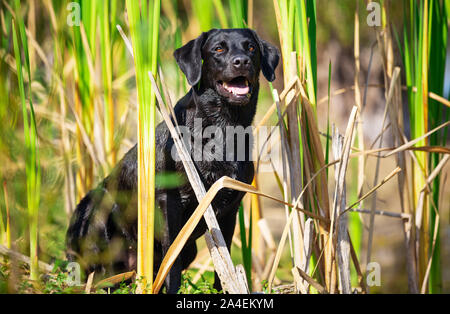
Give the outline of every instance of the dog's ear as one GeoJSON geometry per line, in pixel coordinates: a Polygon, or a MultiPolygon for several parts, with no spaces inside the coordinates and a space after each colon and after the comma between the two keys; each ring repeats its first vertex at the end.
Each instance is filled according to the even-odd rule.
{"type": "Polygon", "coordinates": [[[202,68],[202,59],[201,50],[209,34],[204,32],[197,38],[188,42],[188,43],[174,52],[174,56],[178,65],[187,78],[188,82],[191,86],[195,85],[200,81],[202,68]]]}
{"type": "Polygon", "coordinates": [[[262,39],[257,35],[255,31],[251,30],[257,42],[258,42],[261,53],[261,69],[263,74],[268,81],[271,82],[275,80],[275,70],[279,62],[280,58],[280,53],[277,47],[262,39]]]}

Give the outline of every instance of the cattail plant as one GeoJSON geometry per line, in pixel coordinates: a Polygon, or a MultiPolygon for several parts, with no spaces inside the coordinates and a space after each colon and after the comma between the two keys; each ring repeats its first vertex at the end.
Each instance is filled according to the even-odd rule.
{"type": "Polygon", "coordinates": [[[192,20],[197,20],[201,31],[208,31],[212,28],[213,24],[213,12],[214,14],[213,6],[213,2],[211,1],[193,0],[192,2],[191,0],[192,12],[193,16],[198,17],[198,18],[192,20]]]}
{"type": "MultiPolygon", "coordinates": [[[[66,90],[68,87],[64,75],[60,76],[56,74],[64,74],[65,54],[65,41],[69,35],[64,32],[64,27],[67,23],[66,19],[57,18],[61,10],[66,8],[56,7],[52,1],[46,0],[44,3],[48,13],[53,37],[53,46],[54,58],[53,67],[49,69],[54,72],[50,85],[56,96],[53,110],[60,115],[59,127],[60,131],[60,140],[59,152],[63,160],[64,178],[64,205],[66,214],[71,214],[76,206],[76,191],[74,170],[71,163],[72,155],[70,132],[64,120],[68,117],[70,111],[68,105],[66,90]]],[[[52,102],[50,101],[50,107],[52,102]]]]}
{"type": "MultiPolygon", "coordinates": [[[[8,109],[10,97],[7,97],[9,88],[11,88],[9,79],[7,66],[4,62],[0,62],[0,95],[5,95],[5,97],[0,97],[0,119],[7,119],[8,109]]],[[[0,210],[0,242],[10,248],[10,231],[8,221],[9,223],[9,211],[6,180],[3,185],[5,210],[0,210]]],[[[3,23],[2,24],[3,28],[0,32],[0,49],[4,50],[8,48],[9,42],[8,37],[6,32],[10,32],[12,25],[12,20],[7,11],[6,13],[2,13],[3,19],[2,17],[3,23]]],[[[3,134],[6,130],[6,126],[0,126],[0,132],[3,134]]],[[[0,145],[4,146],[3,137],[0,140],[0,145]]]]}
{"type": "Polygon", "coordinates": [[[157,73],[160,8],[160,0],[138,2],[131,0],[127,0],[126,5],[128,16],[133,49],[138,97],[138,132],[137,136],[138,142],[138,240],[137,271],[138,277],[142,277],[142,292],[151,292],[153,288],[153,258],[154,236],[155,198],[155,163],[156,159],[155,148],[156,102],[154,91],[148,85],[148,72],[157,73]]]}
{"type": "Polygon", "coordinates": [[[113,63],[112,58],[113,57],[112,50],[113,37],[111,33],[115,31],[115,19],[117,11],[117,0],[112,0],[110,1],[102,1],[98,2],[98,9],[100,13],[99,18],[101,58],[102,65],[104,111],[104,136],[105,150],[107,162],[111,166],[115,165],[117,156],[116,157],[117,150],[114,143],[115,119],[115,111],[112,90],[113,73],[112,72],[113,63]]]}
{"type": "MultiPolygon", "coordinates": [[[[405,13],[404,28],[404,45],[402,50],[405,67],[406,84],[408,89],[408,98],[411,138],[419,138],[430,130],[435,128],[448,120],[448,110],[439,102],[429,98],[429,93],[432,92],[438,95],[443,95],[444,85],[444,72],[447,52],[448,14],[445,1],[432,0],[404,2],[405,13]]],[[[427,178],[439,164],[442,158],[442,154],[416,151],[414,155],[412,182],[413,198],[413,208],[420,211],[419,220],[415,222],[419,227],[417,231],[419,280],[423,291],[438,293],[442,291],[442,272],[441,274],[439,223],[438,217],[439,213],[440,179],[439,174],[427,188],[427,178]],[[431,267],[427,276],[427,268],[431,260],[431,267]],[[431,192],[420,193],[425,188],[431,192]],[[429,277],[429,285],[426,284],[429,277]],[[422,194],[425,199],[421,199],[422,194]]],[[[446,146],[447,130],[442,131],[435,133],[417,143],[417,146],[446,146]]]]}
{"type": "Polygon", "coordinates": [[[78,167],[76,175],[77,200],[80,200],[88,191],[92,187],[94,176],[92,157],[87,154],[86,144],[83,140],[83,131],[89,141],[93,143],[94,133],[94,82],[93,71],[94,65],[93,56],[95,56],[96,48],[97,14],[97,2],[77,0],[76,2],[81,9],[81,25],[78,27],[72,27],[73,35],[73,54],[76,64],[75,87],[75,111],[79,118],[80,122],[77,126],[77,137],[76,152],[78,167]]]}
{"type": "MultiPolygon", "coordinates": [[[[281,0],[274,3],[283,60],[284,86],[288,86],[291,81],[297,77],[301,84],[305,86],[299,102],[295,98],[300,96],[292,94],[286,98],[287,114],[286,128],[289,141],[284,144],[287,158],[286,162],[290,162],[289,170],[290,174],[289,179],[285,176],[285,180],[290,180],[290,197],[285,190],[285,197],[291,201],[296,199],[300,194],[302,187],[324,164],[324,154],[318,137],[316,120],[317,68],[315,38],[316,17],[315,13],[316,7],[315,1],[293,1],[281,0]]],[[[313,212],[329,217],[327,184],[325,172],[318,177],[317,185],[308,188],[309,192],[305,196],[303,204],[313,212]]],[[[303,238],[301,232],[305,219],[302,215],[294,215],[292,226],[292,235],[293,241],[292,245],[293,267],[299,267],[304,263],[302,249],[301,251],[303,238]]],[[[326,269],[332,270],[331,263],[326,269]]],[[[285,123],[281,119],[279,123],[285,123]]]]}
{"type": "MultiPolygon", "coordinates": [[[[10,13],[2,11],[2,24],[3,28],[0,32],[0,48],[5,50],[8,48],[9,42],[8,34],[11,32],[11,20],[10,13]]],[[[6,63],[0,61],[0,95],[8,95],[8,91],[11,87],[8,78],[8,69],[6,63]]],[[[7,112],[8,105],[9,99],[8,97],[1,97],[0,102],[0,116],[2,119],[6,116],[7,112]]]]}
{"type": "Polygon", "coordinates": [[[14,51],[20,97],[20,101],[22,106],[24,132],[25,140],[25,153],[27,200],[28,215],[29,227],[30,253],[30,279],[35,281],[39,278],[38,255],[38,218],[40,198],[41,172],[36,121],[33,105],[31,85],[32,81],[28,45],[28,41],[25,32],[25,25],[21,13],[21,9],[20,0],[15,0],[15,7],[16,21],[12,24],[14,51]],[[26,73],[27,87],[25,84],[23,73],[26,73]],[[24,57],[24,62],[22,62],[22,53],[24,57]]]}
{"type": "MultiPolygon", "coordinates": [[[[430,71],[428,87],[429,91],[439,95],[444,95],[444,82],[448,37],[448,8],[444,2],[435,0],[430,2],[429,16],[429,71],[430,71]]],[[[431,257],[433,261],[431,265],[431,269],[429,283],[429,293],[442,293],[441,247],[440,242],[440,225],[435,214],[439,212],[440,204],[440,174],[433,181],[431,189],[431,194],[429,203],[430,213],[430,230],[431,232],[437,224],[437,234],[434,236],[430,236],[431,257]],[[437,240],[433,245],[433,237],[437,240]]],[[[428,110],[428,119],[429,129],[433,129],[439,125],[449,120],[449,110],[436,100],[430,98],[428,110]]],[[[446,146],[446,142],[448,129],[443,132],[437,133],[431,135],[429,140],[430,146],[446,146]]],[[[443,155],[436,153],[430,153],[429,158],[429,174],[438,166],[442,159],[443,155]]],[[[447,6],[449,5],[447,0],[447,6]]]]}
{"type": "MultiPolygon", "coordinates": [[[[119,57],[124,50],[114,46],[115,40],[118,36],[116,28],[117,13],[121,3],[117,1],[93,1],[77,0],[76,4],[81,8],[80,25],[71,26],[73,48],[72,52],[75,62],[74,111],[77,126],[76,141],[76,158],[78,166],[76,176],[76,191],[78,201],[93,186],[98,176],[102,176],[106,173],[116,164],[118,151],[120,146],[115,144],[115,137],[121,127],[117,122],[117,112],[125,112],[116,107],[118,97],[113,97],[115,75],[123,70],[123,60],[116,62],[113,68],[113,57],[119,57]],[[100,77],[100,82],[95,78],[100,77]]],[[[46,2],[50,12],[54,10],[52,3],[46,2]]]]}
{"type": "MultiPolygon", "coordinates": [[[[363,119],[362,115],[363,109],[362,97],[360,79],[361,68],[360,51],[360,27],[359,4],[357,0],[354,17],[354,47],[355,69],[354,79],[355,87],[355,91],[354,95],[355,99],[355,105],[357,106],[359,115],[358,116],[357,131],[355,137],[355,144],[360,151],[365,151],[363,125],[363,119]]],[[[353,176],[352,181],[352,185],[349,195],[352,201],[356,201],[362,194],[362,190],[365,178],[364,170],[365,170],[365,156],[360,156],[357,160],[355,159],[351,161],[352,172],[353,176]]],[[[359,257],[362,238],[362,225],[358,213],[349,213],[349,231],[355,247],[355,252],[359,257]]],[[[352,271],[353,282],[356,283],[356,273],[352,271]]],[[[358,205],[363,208],[364,202],[362,202],[358,205]]]]}

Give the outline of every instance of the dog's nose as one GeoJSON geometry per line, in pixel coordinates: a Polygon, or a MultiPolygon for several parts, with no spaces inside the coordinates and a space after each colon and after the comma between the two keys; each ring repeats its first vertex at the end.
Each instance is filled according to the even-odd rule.
{"type": "Polygon", "coordinates": [[[250,63],[250,59],[249,57],[244,55],[245,56],[237,56],[232,59],[232,63],[234,67],[239,68],[237,69],[242,68],[248,66],[250,63]]]}

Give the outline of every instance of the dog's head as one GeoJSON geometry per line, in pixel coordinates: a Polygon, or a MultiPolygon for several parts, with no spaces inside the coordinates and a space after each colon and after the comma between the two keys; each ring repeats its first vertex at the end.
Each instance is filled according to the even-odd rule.
{"type": "Polygon", "coordinates": [[[254,31],[249,29],[214,29],[202,34],[174,52],[175,59],[192,87],[200,83],[201,87],[206,89],[210,88],[214,90],[229,103],[237,105],[244,105],[249,102],[253,92],[257,92],[259,74],[261,70],[268,81],[273,81],[275,77],[275,71],[280,58],[279,50],[274,46],[258,37],[254,31]]]}

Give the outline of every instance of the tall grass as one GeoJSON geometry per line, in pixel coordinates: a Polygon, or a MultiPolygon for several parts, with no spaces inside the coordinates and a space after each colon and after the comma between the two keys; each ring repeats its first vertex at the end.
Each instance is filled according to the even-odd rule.
{"type": "MultiPolygon", "coordinates": [[[[291,201],[297,200],[303,187],[325,164],[325,156],[318,136],[316,111],[317,79],[316,24],[316,1],[306,0],[274,0],[274,4],[283,61],[284,85],[287,86],[296,75],[305,87],[300,94],[300,102],[295,100],[295,95],[291,93],[286,100],[287,120],[286,124],[289,143],[285,143],[285,152],[289,166],[289,177],[284,173],[285,180],[290,180],[290,190],[288,195],[285,190],[285,196],[291,201]]],[[[323,172],[318,175],[317,181],[313,186],[307,187],[302,202],[306,208],[325,217],[330,217],[326,176],[323,172]]],[[[293,267],[305,267],[305,257],[302,252],[304,236],[302,232],[305,219],[302,215],[294,215],[292,226],[292,236],[293,242],[291,246],[293,259],[293,267]]],[[[320,263],[322,274],[329,274],[325,278],[327,289],[331,288],[331,277],[334,271],[332,258],[326,253],[327,258],[322,259],[320,263]]],[[[325,241],[319,246],[324,248],[324,243],[328,243],[328,236],[326,232],[320,239],[325,241]]],[[[314,251],[315,258],[319,258],[319,252],[314,251]]],[[[280,123],[284,122],[280,118],[280,123]]]]}
{"type": "Polygon", "coordinates": [[[105,152],[107,156],[107,161],[110,166],[115,165],[117,156],[114,142],[115,120],[115,111],[112,91],[113,73],[112,44],[113,42],[111,33],[115,31],[115,19],[117,11],[117,0],[111,0],[109,1],[101,1],[97,2],[98,6],[100,27],[100,43],[102,67],[102,71],[104,95],[104,132],[105,152]]]}
{"type": "Polygon", "coordinates": [[[92,187],[94,178],[94,162],[87,152],[86,144],[83,140],[83,131],[92,144],[94,137],[94,86],[95,78],[93,77],[94,61],[93,57],[96,51],[97,11],[97,3],[94,1],[89,1],[77,0],[76,2],[81,9],[81,23],[80,27],[72,27],[73,43],[73,54],[76,63],[75,88],[75,110],[81,122],[77,125],[77,159],[78,167],[76,175],[77,198],[78,202],[89,190],[92,187]]]}
{"type": "Polygon", "coordinates": [[[138,96],[138,168],[138,242],[137,271],[138,277],[143,277],[143,292],[151,292],[153,288],[153,264],[155,201],[155,164],[156,160],[155,143],[156,113],[156,101],[153,89],[149,87],[148,72],[157,73],[157,67],[159,40],[159,30],[160,8],[161,4],[159,0],[138,2],[131,0],[127,0],[126,5],[127,9],[133,48],[138,96]]]}
{"type": "Polygon", "coordinates": [[[76,201],[77,197],[76,190],[75,170],[71,162],[72,157],[71,148],[72,143],[70,137],[70,132],[63,121],[68,115],[69,110],[68,101],[66,94],[66,90],[69,86],[65,76],[60,73],[64,73],[65,59],[67,57],[64,50],[66,40],[68,36],[64,31],[65,20],[57,19],[57,12],[60,12],[61,8],[55,7],[52,1],[44,1],[48,13],[52,31],[52,37],[54,38],[53,47],[54,59],[53,66],[50,70],[59,75],[53,75],[50,85],[56,96],[54,97],[55,101],[53,105],[54,110],[59,113],[61,122],[59,126],[61,140],[59,148],[60,153],[63,160],[64,178],[64,205],[66,214],[71,214],[76,206],[76,201]]]}
{"type": "Polygon", "coordinates": [[[213,27],[213,2],[211,1],[193,0],[191,3],[192,9],[192,13],[194,17],[199,17],[196,19],[193,21],[197,20],[198,23],[202,32],[205,32],[209,30],[213,27]]]}
{"type": "Polygon", "coordinates": [[[248,1],[242,0],[231,0],[229,1],[230,9],[230,14],[232,22],[231,24],[233,29],[234,28],[245,28],[247,23],[247,7],[246,2],[248,1]]]}
{"type": "MultiPolygon", "coordinates": [[[[8,246],[7,235],[7,221],[9,213],[7,202],[6,182],[5,180],[3,185],[4,191],[5,211],[1,211],[0,218],[1,218],[0,225],[0,233],[1,243],[8,246]]],[[[5,56],[0,57],[0,95],[8,95],[8,91],[10,90],[10,82],[8,78],[8,69],[5,62],[5,56]]],[[[9,101],[9,97],[0,97],[0,119],[4,120],[7,118],[9,101]]],[[[7,35],[0,31],[0,49],[3,51],[8,48],[9,42],[7,35]]],[[[4,24],[5,31],[9,32],[11,28],[11,19],[8,13],[5,14],[3,13],[5,20],[4,24]]],[[[7,134],[8,127],[2,124],[0,126],[0,130],[1,134],[7,134]]],[[[3,137],[0,141],[0,148],[3,148],[5,144],[3,137]]],[[[8,247],[10,248],[10,244],[8,247]]]]}
{"type": "MultiPolygon", "coordinates": [[[[11,86],[8,75],[8,69],[5,60],[7,55],[2,53],[1,57],[0,68],[0,95],[8,95],[8,91],[11,89],[11,86]]],[[[3,29],[0,33],[0,48],[4,51],[8,50],[9,43],[9,39],[7,35],[11,32],[11,20],[10,13],[2,11],[4,23],[2,23],[5,32],[4,34],[3,29]]],[[[2,119],[6,117],[9,101],[9,97],[0,97],[0,116],[2,119]]],[[[3,132],[7,131],[2,127],[0,127],[3,132]]]]}
{"type": "MultiPolygon", "coordinates": [[[[431,1],[430,5],[429,30],[429,72],[430,72],[428,85],[429,91],[439,95],[444,95],[444,83],[445,69],[448,39],[448,13],[443,2],[439,1],[431,1]]],[[[433,261],[431,268],[429,287],[429,293],[442,293],[441,247],[440,232],[440,227],[438,227],[436,237],[435,250],[430,254],[433,261]]],[[[449,120],[449,110],[445,110],[444,106],[435,100],[430,99],[428,104],[429,126],[430,130],[449,120]]],[[[429,203],[430,211],[430,230],[433,230],[435,224],[439,224],[436,218],[436,212],[439,212],[440,204],[440,174],[433,181],[431,189],[432,192],[429,203]]],[[[448,130],[431,135],[429,142],[431,146],[446,146],[446,142],[448,130]]],[[[429,172],[431,173],[438,165],[442,158],[442,154],[431,153],[429,157],[429,172]]],[[[433,237],[430,237],[430,247],[433,247],[433,237]]]]}
{"type": "Polygon", "coordinates": [[[40,199],[41,171],[38,143],[38,138],[35,113],[33,106],[31,86],[32,81],[29,54],[28,41],[25,32],[25,25],[22,16],[20,0],[15,0],[15,5],[16,21],[12,25],[13,40],[19,90],[22,109],[23,125],[24,129],[26,156],[25,154],[26,176],[27,200],[29,227],[30,255],[30,279],[36,281],[39,277],[38,254],[38,218],[40,199]],[[28,83],[26,87],[23,73],[25,72],[28,83]],[[24,57],[24,63],[22,63],[22,53],[24,57]]]}
{"type": "MultiPolygon", "coordinates": [[[[448,113],[442,104],[429,98],[429,92],[433,92],[439,95],[443,95],[444,81],[444,73],[447,50],[447,38],[448,26],[447,13],[444,1],[434,0],[420,2],[410,1],[409,6],[405,0],[404,4],[406,16],[404,26],[404,39],[403,56],[406,73],[406,82],[408,89],[408,98],[411,138],[417,138],[448,120],[448,113]]],[[[429,293],[438,293],[442,291],[442,276],[440,256],[440,243],[439,226],[437,226],[438,234],[434,235],[435,225],[440,223],[436,218],[439,212],[440,176],[436,177],[432,182],[430,196],[426,192],[422,208],[420,208],[420,192],[426,185],[426,179],[442,158],[442,154],[421,152],[415,152],[416,161],[413,166],[412,186],[414,198],[413,207],[421,211],[421,220],[417,235],[419,247],[418,258],[420,284],[424,285],[426,269],[430,259],[432,263],[429,278],[429,293]],[[437,239],[433,245],[433,238],[437,239]]],[[[417,146],[446,146],[447,131],[433,134],[428,138],[418,142],[417,146]]]]}
{"type": "MultiPolygon", "coordinates": [[[[354,17],[354,46],[355,68],[354,82],[355,84],[355,91],[354,95],[355,99],[355,104],[358,108],[359,115],[358,116],[357,132],[355,138],[355,144],[361,152],[365,150],[364,138],[363,121],[362,115],[363,111],[360,78],[361,71],[360,48],[360,25],[359,2],[356,2],[356,5],[354,17]]],[[[353,203],[355,201],[361,196],[365,177],[365,156],[360,156],[357,160],[355,159],[351,161],[352,173],[352,186],[350,190],[349,197],[353,203]]],[[[358,213],[349,213],[349,232],[354,245],[356,254],[360,256],[362,237],[362,224],[358,213]]],[[[352,268],[352,277],[353,283],[356,283],[356,272],[352,268]]],[[[360,209],[364,207],[364,201],[359,204],[360,209]]]]}

